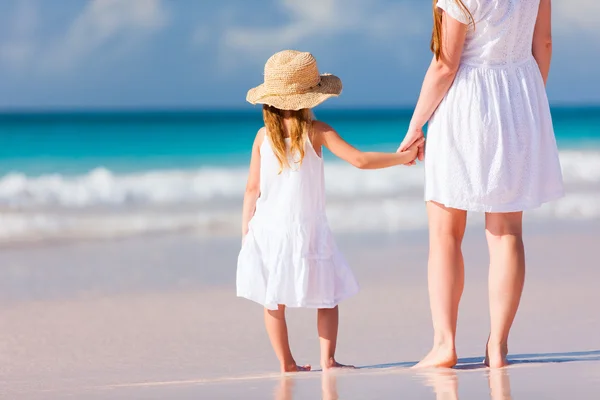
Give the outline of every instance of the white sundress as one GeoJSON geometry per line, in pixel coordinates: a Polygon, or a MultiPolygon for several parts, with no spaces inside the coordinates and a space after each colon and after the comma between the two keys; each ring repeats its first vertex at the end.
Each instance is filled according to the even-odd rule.
{"type": "MultiPolygon", "coordinates": [[[[483,212],[513,212],[536,208],[545,202],[559,198],[564,194],[561,170],[548,101],[541,73],[532,53],[532,41],[540,0],[466,0],[462,1],[473,15],[475,26],[469,28],[459,69],[454,82],[429,123],[425,169],[425,200],[437,202],[452,208],[483,212]]],[[[453,0],[439,0],[437,4],[447,15],[465,24],[469,24],[468,17],[453,0]]]]}
{"type": "Polygon", "coordinates": [[[356,294],[358,290],[357,281],[337,247],[328,225],[325,210],[324,168],[322,158],[317,155],[310,141],[305,142],[305,156],[300,167],[290,162],[293,168],[286,168],[279,174],[280,167],[266,135],[260,149],[261,156],[260,179],[260,196],[257,202],[255,214],[249,224],[249,230],[238,257],[237,272],[237,295],[254,301],[271,310],[276,310],[280,304],[290,307],[333,308],[341,301],[356,294]]]}

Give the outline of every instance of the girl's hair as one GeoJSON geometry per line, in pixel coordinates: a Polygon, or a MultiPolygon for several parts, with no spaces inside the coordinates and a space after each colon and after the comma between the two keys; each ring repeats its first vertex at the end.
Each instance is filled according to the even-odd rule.
{"type": "Polygon", "coordinates": [[[267,135],[274,153],[280,164],[280,174],[285,167],[290,167],[289,156],[292,155],[294,163],[300,166],[305,155],[305,143],[311,129],[312,123],[312,113],[310,109],[304,109],[296,111],[286,111],[267,105],[263,105],[263,115],[264,121],[267,131],[267,135]],[[289,152],[285,141],[285,129],[283,121],[285,115],[292,121],[289,137],[291,141],[289,152]]]}
{"type": "MultiPolygon", "coordinates": [[[[436,60],[439,60],[442,50],[442,12],[437,6],[437,0],[433,0],[433,29],[431,43],[430,47],[436,58],[436,60]]],[[[462,0],[450,0],[455,2],[469,18],[471,24],[474,24],[474,20],[472,15],[468,8],[464,4],[462,0]]]]}

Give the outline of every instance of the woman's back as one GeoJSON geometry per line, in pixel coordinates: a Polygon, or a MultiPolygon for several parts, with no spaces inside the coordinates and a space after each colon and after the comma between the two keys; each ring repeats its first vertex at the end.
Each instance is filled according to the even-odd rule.
{"type": "MultiPolygon", "coordinates": [[[[532,47],[533,37],[539,6],[540,0],[465,0],[464,3],[473,16],[474,24],[470,29],[465,44],[462,60],[463,64],[480,65],[488,65],[500,67],[513,65],[525,62],[532,58],[532,47]]],[[[440,3],[454,3],[454,0],[441,0],[440,3]]],[[[464,21],[468,22],[468,18],[465,14],[464,21]]]]}
{"type": "MultiPolygon", "coordinates": [[[[462,0],[473,16],[474,26],[469,26],[459,67],[450,87],[428,123],[428,156],[426,160],[426,200],[437,202],[451,208],[483,212],[515,212],[533,208],[563,195],[562,178],[548,101],[540,68],[533,54],[533,39],[541,0],[462,0]]],[[[437,6],[445,11],[445,15],[465,24],[469,21],[457,0],[439,0],[437,6]]]]}

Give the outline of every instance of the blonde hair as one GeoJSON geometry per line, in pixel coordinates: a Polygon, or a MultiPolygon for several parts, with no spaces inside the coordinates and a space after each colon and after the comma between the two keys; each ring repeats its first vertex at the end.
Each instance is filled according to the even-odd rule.
{"type": "Polygon", "coordinates": [[[311,130],[312,124],[312,113],[310,109],[303,109],[296,111],[286,111],[267,105],[263,105],[263,117],[267,132],[267,136],[270,142],[273,151],[280,164],[280,173],[286,168],[290,168],[290,155],[292,155],[294,164],[301,165],[305,155],[305,143],[311,130]],[[291,119],[291,128],[288,133],[291,141],[289,152],[285,140],[286,139],[285,128],[283,121],[284,117],[291,119]]]}
{"type": "MultiPolygon", "coordinates": [[[[437,6],[437,0],[433,0],[433,29],[430,47],[435,56],[437,61],[441,57],[442,49],[442,12],[437,6]]],[[[472,23],[470,24],[474,24],[474,20],[472,15],[468,8],[464,4],[461,0],[452,0],[459,6],[472,23]]]]}

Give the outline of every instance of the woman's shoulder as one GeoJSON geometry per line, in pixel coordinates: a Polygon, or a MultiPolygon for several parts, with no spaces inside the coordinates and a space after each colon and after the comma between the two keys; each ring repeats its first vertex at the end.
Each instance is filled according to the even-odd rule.
{"type": "Polygon", "coordinates": [[[464,24],[468,25],[472,23],[472,18],[476,18],[475,16],[476,12],[481,6],[481,2],[487,0],[463,0],[460,2],[457,0],[438,0],[436,4],[437,7],[443,10],[451,17],[455,19],[464,24]]]}

